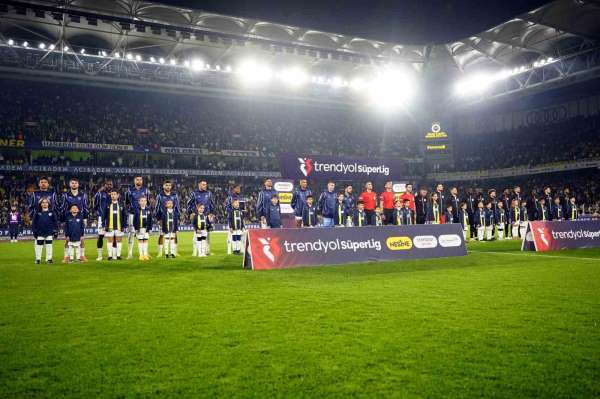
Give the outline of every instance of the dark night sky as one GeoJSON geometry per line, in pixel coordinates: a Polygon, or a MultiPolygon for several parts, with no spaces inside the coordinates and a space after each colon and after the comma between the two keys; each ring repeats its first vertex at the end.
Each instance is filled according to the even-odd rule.
{"type": "Polygon", "coordinates": [[[253,18],[327,31],[358,36],[378,40],[409,44],[443,43],[475,34],[506,21],[516,15],[533,9],[549,2],[545,0],[419,0],[317,0],[294,1],[278,0],[206,0],[202,1],[184,0],[164,0],[158,2],[185,7],[194,8],[230,15],[253,18]]]}

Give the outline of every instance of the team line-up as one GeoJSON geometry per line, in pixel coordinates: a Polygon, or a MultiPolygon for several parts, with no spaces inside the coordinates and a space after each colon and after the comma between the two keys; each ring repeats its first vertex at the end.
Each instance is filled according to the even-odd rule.
{"type": "MultiPolygon", "coordinates": [[[[506,190],[501,198],[497,198],[495,189],[489,190],[487,199],[468,190],[465,198],[459,198],[457,187],[452,187],[446,195],[442,184],[438,184],[431,194],[423,187],[415,197],[412,184],[407,184],[405,192],[400,194],[392,192],[392,182],[385,183],[384,191],[378,195],[373,189],[373,183],[367,182],[358,198],[354,195],[351,185],[346,185],[343,191],[336,192],[336,182],[328,181],[327,188],[316,201],[306,179],[301,179],[293,193],[291,205],[297,227],[332,227],[459,223],[462,227],[465,239],[487,240],[523,237],[529,220],[577,220],[579,213],[575,198],[566,191],[560,196],[553,196],[549,187],[544,188],[544,196],[530,198],[528,203],[521,195],[520,187],[514,187],[512,191],[506,190]]],[[[135,176],[133,185],[124,192],[124,199],[108,178],[93,198],[93,208],[97,214],[97,261],[103,260],[103,247],[106,238],[108,260],[122,260],[122,238],[127,235],[129,259],[133,258],[134,242],[137,238],[139,261],[149,260],[149,234],[156,224],[159,232],[157,256],[177,257],[177,234],[182,213],[178,196],[173,189],[173,183],[168,180],[163,183],[162,191],[156,195],[154,208],[150,205],[150,193],[141,176],[135,176]]],[[[52,244],[62,226],[65,240],[63,262],[86,261],[84,236],[90,209],[86,195],[79,187],[78,178],[69,179],[69,189],[60,196],[50,187],[47,177],[38,179],[38,189],[29,195],[28,212],[34,237],[35,263],[40,264],[45,249],[45,263],[53,263],[52,244]]],[[[186,210],[193,228],[193,256],[204,257],[210,254],[210,234],[215,222],[213,196],[205,180],[201,180],[188,199],[186,210]]],[[[236,185],[227,198],[225,206],[228,231],[228,249],[235,254],[241,254],[243,237],[246,226],[244,221],[245,201],[240,194],[240,186],[236,185]]],[[[257,199],[257,214],[262,228],[282,228],[281,206],[272,179],[266,179],[257,199]]],[[[22,219],[14,205],[9,214],[9,226],[11,241],[16,243],[22,219]]]]}

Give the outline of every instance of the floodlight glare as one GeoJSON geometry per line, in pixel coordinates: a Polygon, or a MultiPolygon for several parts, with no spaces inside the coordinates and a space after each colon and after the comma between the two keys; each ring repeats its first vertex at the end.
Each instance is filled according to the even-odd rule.
{"type": "Polygon", "coordinates": [[[165,59],[161,57],[160,59],[159,57],[159,62],[160,64],[164,64],[165,63],[165,59]]]}
{"type": "Polygon", "coordinates": [[[14,41],[13,39],[9,39],[7,43],[8,43],[9,47],[10,46],[14,45],[14,41]]]}
{"type": "Polygon", "coordinates": [[[63,49],[64,52],[68,52],[69,51],[69,47],[68,46],[64,46],[63,49]]]}
{"type": "Polygon", "coordinates": [[[497,78],[488,74],[480,73],[462,80],[457,83],[455,87],[455,91],[457,95],[461,96],[465,96],[477,94],[480,94],[490,88],[497,78]]]}
{"type": "Polygon", "coordinates": [[[115,58],[120,58],[120,53],[119,52],[115,52],[114,55],[115,58]]]}
{"type": "Polygon", "coordinates": [[[42,50],[46,48],[46,44],[44,43],[39,43],[39,49],[43,49],[42,50]]]}
{"type": "Polygon", "coordinates": [[[85,52],[85,49],[81,49],[80,52],[82,55],[85,54],[86,50],[85,52]]]}
{"type": "Polygon", "coordinates": [[[133,54],[129,53],[126,54],[126,59],[131,60],[133,59],[133,54]]]}
{"type": "Polygon", "coordinates": [[[406,105],[412,98],[415,92],[414,78],[410,76],[408,72],[400,70],[386,68],[374,77],[369,84],[367,88],[367,92],[369,103],[373,106],[385,111],[392,111],[406,105]]]}
{"type": "Polygon", "coordinates": [[[268,83],[272,78],[273,75],[271,70],[268,65],[257,62],[253,60],[247,60],[242,62],[238,68],[236,68],[238,76],[241,82],[246,85],[259,85],[268,83]]]}
{"type": "Polygon", "coordinates": [[[28,47],[29,45],[30,44],[26,41],[24,41],[22,45],[24,47],[28,47]]]}
{"type": "Polygon", "coordinates": [[[228,64],[225,68],[225,71],[228,72],[232,72],[232,67],[229,65],[228,64]]]}
{"type": "Polygon", "coordinates": [[[298,67],[293,67],[283,70],[279,77],[282,82],[286,85],[294,88],[302,86],[306,84],[308,80],[308,74],[302,69],[298,67]]]}
{"type": "Polygon", "coordinates": [[[54,50],[55,49],[55,45],[54,44],[50,44],[49,47],[50,50],[54,50]]]}
{"type": "Polygon", "coordinates": [[[138,53],[135,57],[136,61],[141,61],[142,59],[141,55],[139,54],[138,53]]]}
{"type": "Polygon", "coordinates": [[[170,64],[174,66],[175,65],[177,64],[177,61],[174,59],[170,59],[170,64]]]}
{"type": "Polygon", "coordinates": [[[204,70],[204,64],[203,60],[199,59],[193,59],[191,63],[191,69],[194,71],[198,72],[204,70]]]}
{"type": "Polygon", "coordinates": [[[187,59],[185,62],[184,60],[184,66],[186,67],[190,67],[190,63],[187,59]]]}

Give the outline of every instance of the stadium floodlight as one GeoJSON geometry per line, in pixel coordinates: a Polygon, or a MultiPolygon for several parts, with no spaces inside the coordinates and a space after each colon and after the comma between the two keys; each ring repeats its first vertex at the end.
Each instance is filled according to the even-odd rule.
{"type": "Polygon", "coordinates": [[[137,61],[142,61],[142,56],[139,54],[135,55],[136,62],[137,61]]]}
{"type": "Polygon", "coordinates": [[[556,61],[553,57],[548,57],[546,61],[548,63],[552,63],[556,61]]]}
{"type": "Polygon", "coordinates": [[[538,61],[536,61],[533,63],[533,67],[536,68],[540,65],[538,61]]]}
{"type": "Polygon", "coordinates": [[[13,39],[9,39],[7,42],[9,46],[10,46],[14,45],[14,41],[13,39]]]}
{"type": "Polygon", "coordinates": [[[107,55],[107,52],[103,50],[101,52],[101,56],[104,57],[108,56],[107,55]]]}
{"type": "Polygon", "coordinates": [[[169,63],[173,66],[177,64],[177,63],[176,59],[170,59],[169,63]]]}
{"type": "Polygon", "coordinates": [[[132,60],[133,58],[133,54],[129,53],[126,54],[126,59],[128,60],[132,60]]]}
{"type": "Polygon", "coordinates": [[[120,58],[121,56],[119,52],[115,52],[114,54],[114,58],[120,58]]]}
{"type": "Polygon", "coordinates": [[[191,64],[189,64],[191,63],[187,60],[184,61],[184,66],[189,68],[191,64]]]}
{"type": "Polygon", "coordinates": [[[26,41],[24,41],[22,45],[23,47],[27,48],[29,45],[30,44],[26,41]]]}
{"type": "Polygon", "coordinates": [[[211,69],[211,65],[207,63],[206,65],[205,63],[205,69],[210,70],[211,69]]]}
{"type": "Polygon", "coordinates": [[[260,85],[266,84],[272,80],[273,76],[271,68],[267,65],[263,63],[252,60],[245,60],[236,68],[238,76],[241,82],[245,85],[251,86],[260,85]]]}
{"type": "Polygon", "coordinates": [[[200,59],[193,59],[191,63],[191,69],[196,72],[198,72],[204,70],[204,61],[200,59]]]}
{"type": "Polygon", "coordinates": [[[85,49],[82,48],[80,51],[80,52],[82,55],[85,54],[86,50],[85,52],[85,49]]]}
{"type": "Polygon", "coordinates": [[[64,46],[63,49],[64,52],[68,52],[69,51],[69,47],[68,46],[64,46]]]}
{"type": "Polygon", "coordinates": [[[160,64],[164,64],[165,63],[165,59],[161,57],[160,59],[159,57],[159,62],[160,64]]]}
{"type": "Polygon", "coordinates": [[[282,71],[279,76],[280,80],[286,85],[293,88],[297,88],[302,86],[307,83],[309,78],[307,73],[302,68],[298,67],[292,67],[282,71]]]}
{"type": "Polygon", "coordinates": [[[229,65],[228,64],[225,68],[225,71],[228,72],[232,72],[232,67],[229,65]]]}
{"type": "Polygon", "coordinates": [[[369,83],[367,87],[367,93],[369,104],[383,111],[387,112],[396,110],[406,105],[411,100],[414,95],[416,90],[414,82],[415,78],[406,71],[389,67],[380,71],[369,83]]]}
{"type": "Polygon", "coordinates": [[[51,50],[54,50],[55,49],[55,45],[54,44],[50,44],[48,48],[51,50]]]}
{"type": "Polygon", "coordinates": [[[221,66],[217,64],[215,67],[216,70],[219,71],[221,70],[221,66]]]}
{"type": "Polygon", "coordinates": [[[156,61],[155,57],[151,56],[149,59],[151,63],[155,63],[156,61]]]}
{"type": "Polygon", "coordinates": [[[344,80],[339,76],[334,76],[329,82],[330,85],[334,88],[339,88],[344,86],[344,80]]]}
{"type": "Polygon", "coordinates": [[[46,44],[42,42],[43,43],[39,43],[38,48],[43,50],[44,49],[46,48],[46,44]]]}

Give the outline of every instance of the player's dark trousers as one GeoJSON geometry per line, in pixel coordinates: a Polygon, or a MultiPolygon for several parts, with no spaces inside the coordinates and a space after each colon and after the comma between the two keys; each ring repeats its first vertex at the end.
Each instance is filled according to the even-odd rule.
{"type": "Polygon", "coordinates": [[[393,216],[394,218],[394,209],[385,209],[383,210],[385,218],[384,224],[387,225],[393,225],[394,223],[393,216]]]}
{"type": "Polygon", "coordinates": [[[10,238],[11,240],[15,240],[18,238],[19,230],[19,226],[17,225],[9,225],[9,232],[10,238]]]}
{"type": "Polygon", "coordinates": [[[375,225],[375,211],[373,210],[365,210],[367,224],[370,225],[375,225]]]}

